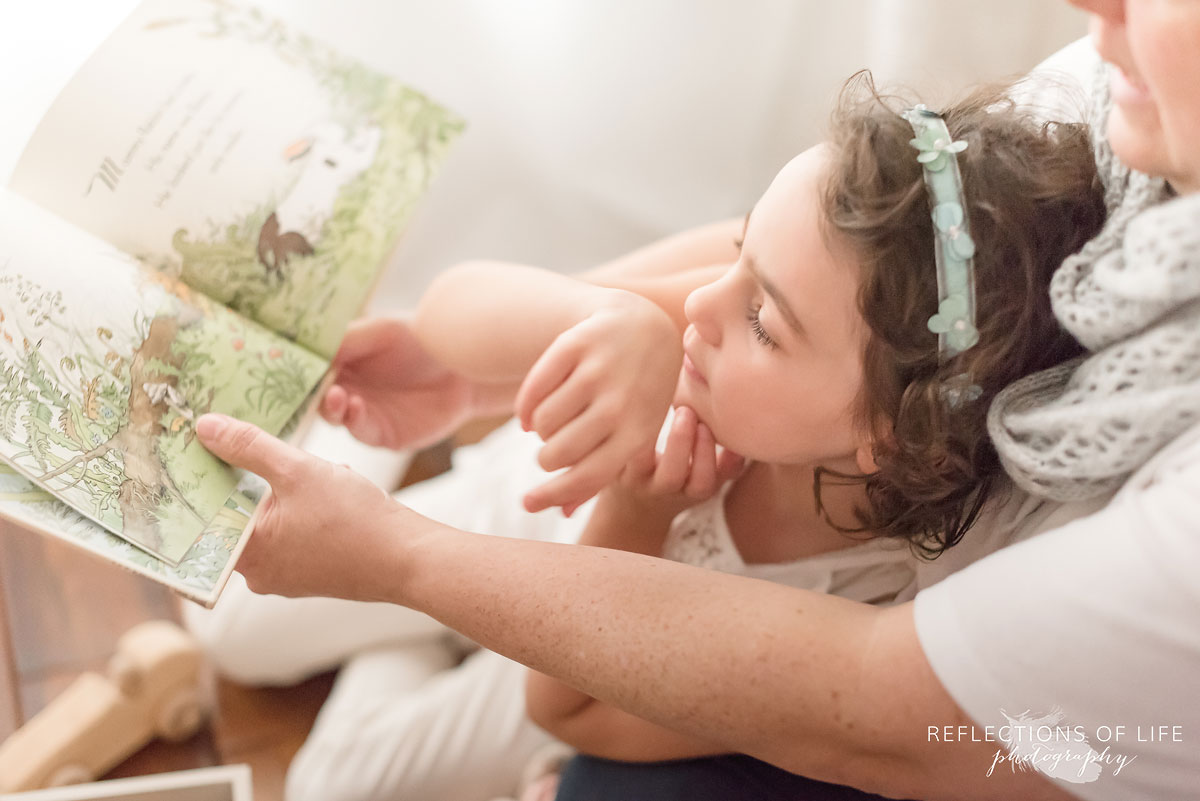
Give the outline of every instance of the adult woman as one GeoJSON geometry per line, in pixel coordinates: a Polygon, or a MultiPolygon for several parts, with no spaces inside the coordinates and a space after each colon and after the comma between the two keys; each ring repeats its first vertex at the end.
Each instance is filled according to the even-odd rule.
{"type": "Polygon", "coordinates": [[[1068,739],[1079,725],[1094,746],[1048,766],[1037,761],[1062,741],[1013,743],[1036,767],[1072,782],[1071,792],[1086,799],[1183,797],[1192,791],[1200,766],[1181,741],[1200,724],[1193,683],[1200,661],[1199,600],[1190,579],[1200,558],[1194,499],[1200,487],[1200,428],[1195,427],[1197,323],[1200,154],[1190,143],[1200,112],[1200,5],[1190,0],[1077,0],[1092,13],[1098,50],[1117,67],[1108,132],[1114,152],[1131,166],[1167,179],[1156,183],[1114,167],[1112,221],[1086,263],[1076,263],[1060,307],[1087,322],[1097,357],[1048,378],[1052,393],[1017,391],[995,412],[1000,443],[1020,481],[1055,495],[1099,498],[1123,480],[1123,489],[1097,513],[981,561],[919,595],[915,603],[881,609],[625,554],[468,535],[420,520],[346,472],[307,457],[239,423],[204,417],[199,435],[218,455],[267,477],[276,492],[241,563],[253,588],[286,594],[326,594],[398,602],[427,612],[480,642],[643,717],[813,777],[898,796],[929,798],[1067,798],[1071,795],[1036,772],[1011,769],[987,724],[1025,723],[1021,710],[1048,713],[1061,706],[1068,739]],[[1148,384],[1144,363],[1111,390],[1128,401],[1117,429],[1170,413],[1171,427],[1135,431],[1140,457],[1097,477],[1076,460],[1065,474],[1042,456],[1046,439],[1070,450],[1074,439],[1037,428],[1106,411],[1096,390],[1067,383],[1089,365],[1106,367],[1125,343],[1159,330],[1174,361],[1148,384]],[[354,531],[353,548],[329,548],[320,535],[332,527],[354,531]],[[1162,241],[1161,232],[1179,248],[1127,252],[1123,244],[1162,241]],[[318,496],[335,488],[349,521],[325,509],[318,496]],[[1132,274],[1135,300],[1112,300],[1124,285],[1112,275],[1132,274]],[[1139,315],[1133,328],[1104,326],[1100,310],[1113,319],[1139,315]],[[1143,653],[1165,664],[1144,687],[1149,665],[1143,653]],[[1056,417],[1058,398],[1083,398],[1056,417]]]}

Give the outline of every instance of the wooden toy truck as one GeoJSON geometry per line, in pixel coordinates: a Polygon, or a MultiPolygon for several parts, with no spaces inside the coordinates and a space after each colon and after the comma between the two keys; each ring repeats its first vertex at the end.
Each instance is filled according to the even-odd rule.
{"type": "Polygon", "coordinates": [[[174,741],[186,740],[204,723],[212,704],[203,688],[201,674],[203,659],[198,646],[181,628],[167,621],[153,621],[136,626],[121,637],[106,674],[84,673],[42,711],[0,745],[0,794],[93,781],[156,737],[174,741]]]}

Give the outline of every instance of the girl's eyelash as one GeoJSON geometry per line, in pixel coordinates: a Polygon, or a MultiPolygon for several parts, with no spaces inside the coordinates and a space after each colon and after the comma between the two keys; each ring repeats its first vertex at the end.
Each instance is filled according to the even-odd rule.
{"type": "Polygon", "coordinates": [[[758,341],[772,349],[778,348],[777,344],[763,328],[759,317],[759,313],[762,305],[749,307],[747,310],[747,320],[751,323],[751,327],[758,341]]]}

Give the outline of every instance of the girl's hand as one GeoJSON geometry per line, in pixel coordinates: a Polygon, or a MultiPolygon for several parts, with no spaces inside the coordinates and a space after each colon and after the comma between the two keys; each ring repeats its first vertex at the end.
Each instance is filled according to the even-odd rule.
{"type": "Polygon", "coordinates": [[[723,484],[739,475],[745,463],[743,456],[717,445],[710,430],[689,407],[677,407],[662,453],[651,449],[638,455],[623,469],[613,489],[624,495],[628,501],[642,507],[647,512],[662,512],[672,517],[680,511],[713,496],[723,484]]]}
{"type": "Polygon", "coordinates": [[[632,295],[625,304],[600,310],[558,336],[529,371],[516,396],[515,411],[525,429],[536,431],[545,443],[539,454],[539,464],[548,471],[571,468],[525,495],[525,507],[531,512],[561,505],[568,514],[614,480],[634,455],[654,443],[673,396],[682,362],[681,336],[668,316],[650,301],[632,295]]]}
{"type": "MultiPolygon", "coordinates": [[[[713,496],[723,483],[737,476],[745,463],[741,456],[716,445],[708,428],[699,422],[692,408],[678,407],[661,453],[656,452],[652,445],[633,457],[614,482],[602,490],[580,539],[580,544],[597,546],[659,556],[672,521],[679,512],[713,496]]],[[[544,704],[546,698],[562,698],[563,685],[554,684],[559,688],[537,703],[544,704]]],[[[573,699],[564,704],[569,709],[576,707],[573,699]]],[[[566,698],[577,699],[572,690],[566,698]]],[[[550,719],[557,719],[557,713],[550,713],[550,719]]]]}
{"type": "MultiPolygon", "coordinates": [[[[347,467],[334,465],[280,441],[252,425],[223,415],[209,414],[200,418],[195,429],[202,444],[218,457],[231,464],[256,473],[269,483],[272,491],[260,503],[252,534],[236,568],[245,575],[249,588],[256,593],[292,596],[329,596],[360,600],[374,600],[386,597],[386,588],[370,585],[371,571],[363,571],[363,560],[373,553],[386,553],[404,544],[406,534],[413,535],[432,524],[347,467]]],[[[400,582],[400,577],[388,576],[387,581],[400,582]]]]}
{"type": "Polygon", "coordinates": [[[332,425],[343,425],[360,441],[373,446],[418,448],[437,442],[452,433],[475,414],[477,388],[471,382],[442,366],[420,346],[408,320],[380,317],[355,322],[350,327],[333,363],[337,380],[323,398],[319,412],[332,425]]]}

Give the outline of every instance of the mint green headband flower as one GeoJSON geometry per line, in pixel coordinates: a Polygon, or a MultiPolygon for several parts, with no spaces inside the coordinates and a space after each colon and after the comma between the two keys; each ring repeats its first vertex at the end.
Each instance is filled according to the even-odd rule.
{"type": "Polygon", "coordinates": [[[965,297],[957,294],[948,296],[939,303],[938,313],[929,318],[927,326],[932,333],[945,335],[947,344],[958,354],[977,344],[979,337],[978,331],[969,319],[969,306],[965,297]]]}
{"type": "MultiPolygon", "coordinates": [[[[948,162],[948,156],[959,153],[966,149],[967,142],[959,140],[953,140],[945,131],[944,126],[940,132],[935,126],[927,126],[914,138],[910,140],[909,144],[920,152],[916,160],[932,172],[939,172],[945,168],[948,162]]],[[[915,110],[919,113],[926,111],[923,106],[918,106],[915,110]]]]}

